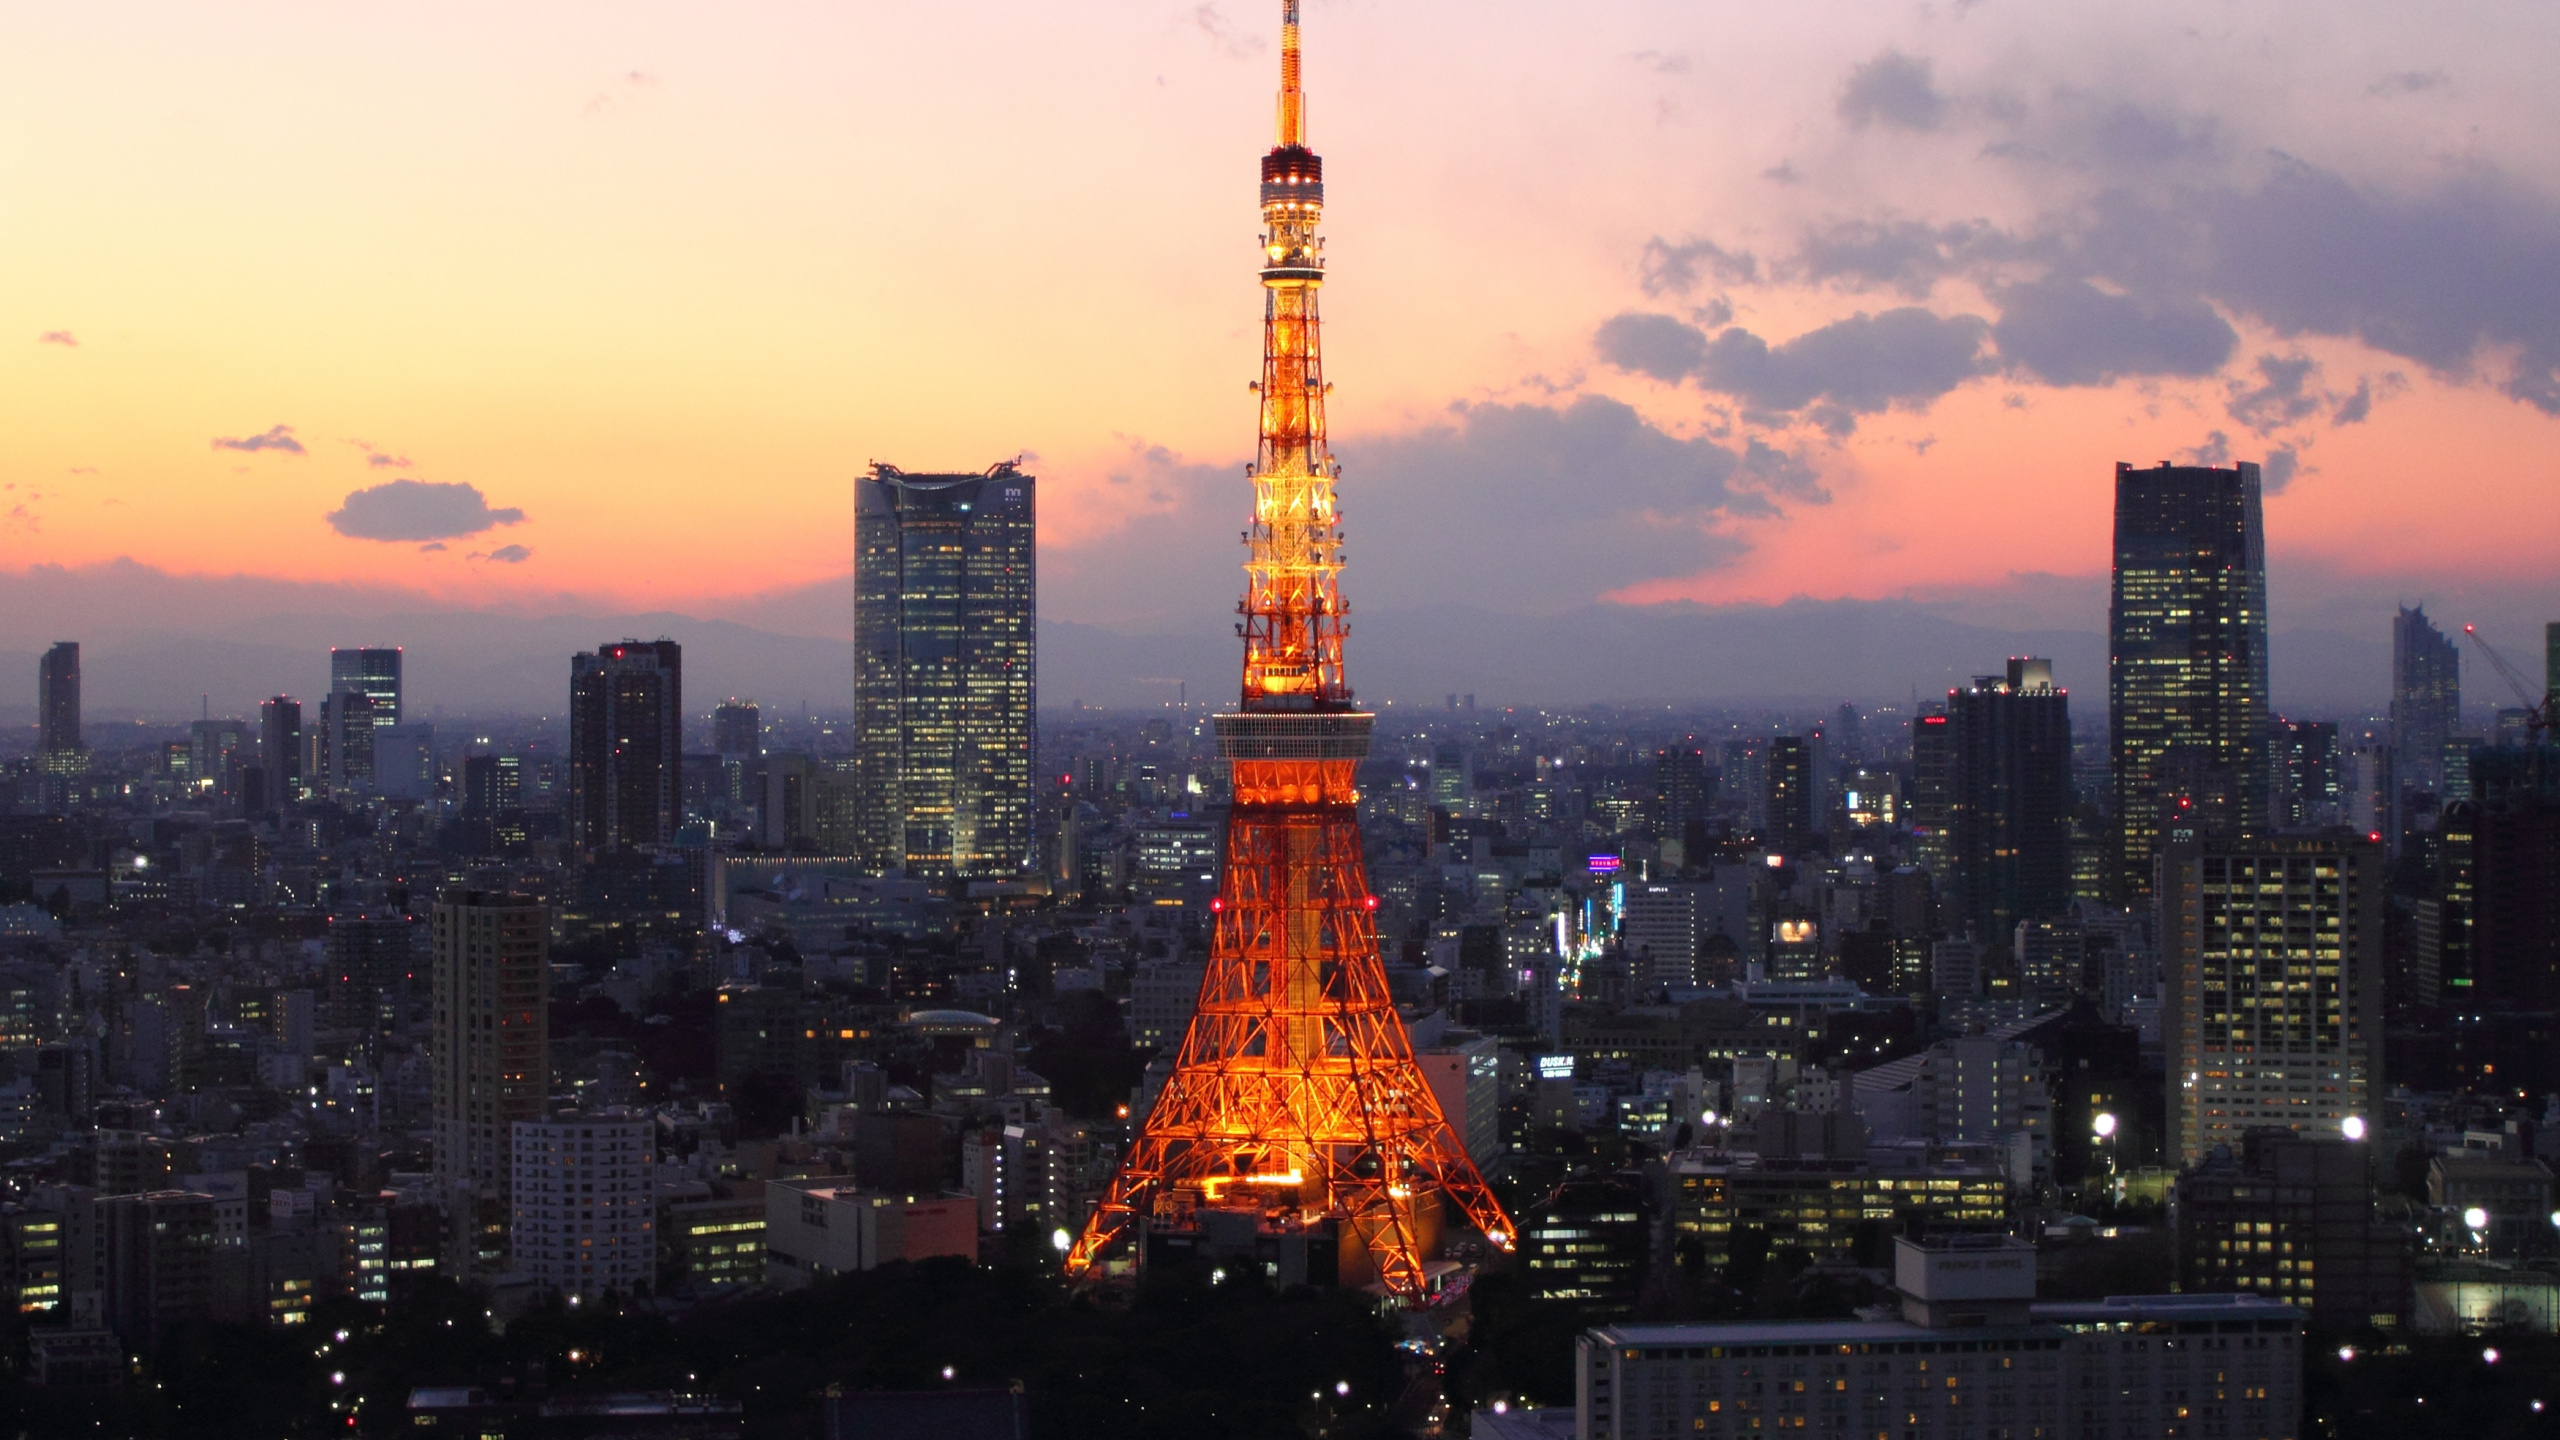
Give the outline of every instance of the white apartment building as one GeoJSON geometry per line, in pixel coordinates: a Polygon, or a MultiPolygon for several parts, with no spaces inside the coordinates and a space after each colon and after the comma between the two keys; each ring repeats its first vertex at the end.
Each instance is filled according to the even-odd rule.
{"type": "Polygon", "coordinates": [[[656,1274],[654,1127],[647,1115],[620,1109],[515,1123],[512,1133],[512,1210],[510,1270],[573,1300],[591,1300],[612,1289],[628,1294],[652,1285],[656,1274]]]}

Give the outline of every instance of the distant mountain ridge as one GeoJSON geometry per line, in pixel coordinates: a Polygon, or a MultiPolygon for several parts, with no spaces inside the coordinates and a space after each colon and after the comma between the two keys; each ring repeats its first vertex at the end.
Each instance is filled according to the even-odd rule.
{"type": "MultiPolygon", "coordinates": [[[[1587,606],[1558,615],[1521,617],[1454,605],[1353,615],[1349,668],[1355,689],[1368,703],[1437,708],[1449,693],[1476,695],[1480,707],[1735,704],[1797,709],[1909,701],[2000,670],[2009,655],[2046,655],[2085,707],[2104,707],[2105,637],[2084,629],[2013,629],[1962,622],[1918,601],[1798,601],[1766,606],[1587,606]]],[[[687,706],[697,710],[734,694],[776,709],[842,713],[851,705],[851,644],[672,612],[529,617],[488,611],[423,610],[358,618],[295,612],[227,622],[201,635],[165,627],[106,629],[82,636],[85,704],[91,716],[185,719],[201,709],[242,716],[276,692],[312,698],[325,688],[328,647],[361,643],[403,646],[413,713],[557,714],[565,704],[570,654],[616,639],[669,636],[685,644],[687,706]]],[[[1237,685],[1239,642],[1216,623],[1177,633],[1134,634],[1065,620],[1042,621],[1039,687],[1045,705],[1114,708],[1223,700],[1237,685]]],[[[2296,629],[2273,638],[2277,708],[2311,714],[2361,714],[2381,704],[2388,674],[2388,644],[2330,631],[2296,629]]],[[[31,717],[38,647],[0,649],[0,713],[21,724],[31,717]]]]}

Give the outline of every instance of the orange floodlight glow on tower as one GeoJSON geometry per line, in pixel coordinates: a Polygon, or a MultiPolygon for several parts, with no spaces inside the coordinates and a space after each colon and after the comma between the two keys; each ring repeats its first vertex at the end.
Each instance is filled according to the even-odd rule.
{"type": "Polygon", "coordinates": [[[1342,529],[1326,435],[1320,343],[1322,160],[1306,146],[1297,0],[1284,0],[1277,144],[1261,161],[1266,319],[1258,450],[1239,633],[1244,642],[1241,704],[1214,722],[1234,780],[1209,963],[1173,1072],[1066,1263],[1070,1274],[1087,1274],[1106,1250],[1141,1227],[1198,1228],[1206,1211],[1249,1220],[1263,1233],[1335,1232],[1347,1280],[1367,1276],[1407,1299],[1424,1293],[1424,1265],[1445,1226],[1463,1225],[1510,1250],[1515,1230],[1453,1133],[1415,1059],[1380,960],[1355,808],[1354,772],[1367,751],[1374,717],[1355,707],[1343,668],[1342,529]]]}

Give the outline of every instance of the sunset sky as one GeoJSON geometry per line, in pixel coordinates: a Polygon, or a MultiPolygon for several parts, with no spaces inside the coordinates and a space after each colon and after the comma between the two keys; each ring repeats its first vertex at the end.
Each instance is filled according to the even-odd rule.
{"type": "MultiPolygon", "coordinates": [[[[1991,613],[2094,624],[2114,461],[2265,460],[2277,621],[2376,631],[2396,600],[2518,624],[2560,616],[2560,197],[2558,8],[2521,4],[1926,4],[1307,0],[1311,137],[1329,165],[1327,343],[1357,604],[1556,611],[1592,601],[1918,597],[1991,613]]],[[[852,478],[870,461],[970,469],[1019,453],[1040,477],[1046,613],[1138,630],[1226,604],[1259,345],[1253,161],[1270,143],[1278,4],[216,5],[14,5],[0,17],[0,569],[103,566],[412,592],[438,605],[547,612],[581,604],[725,614],[849,569],[852,478]]]]}

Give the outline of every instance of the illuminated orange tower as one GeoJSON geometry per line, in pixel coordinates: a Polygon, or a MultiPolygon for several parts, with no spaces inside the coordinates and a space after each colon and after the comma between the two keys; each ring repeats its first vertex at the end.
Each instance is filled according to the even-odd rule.
{"type": "Polygon", "coordinates": [[[1268,1234],[1333,1230],[1347,1279],[1370,1273],[1396,1295],[1421,1294],[1426,1260],[1444,1224],[1461,1222],[1508,1250],[1514,1229],[1453,1134],[1414,1058],[1380,959],[1355,810],[1354,770],[1367,753],[1374,717],[1356,708],[1344,674],[1338,469],[1326,445],[1318,315],[1322,160],[1305,146],[1297,0],[1284,0],[1277,146],[1261,161],[1266,318],[1254,511],[1239,632],[1245,643],[1241,705],[1214,722],[1234,783],[1211,951],[1198,1005],[1171,1074],[1113,1183],[1066,1260],[1070,1274],[1086,1273],[1104,1250],[1138,1226],[1196,1229],[1215,1213],[1268,1234]]]}

